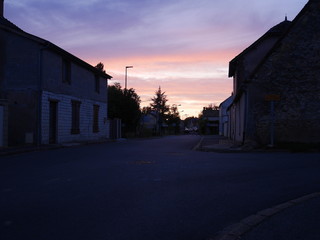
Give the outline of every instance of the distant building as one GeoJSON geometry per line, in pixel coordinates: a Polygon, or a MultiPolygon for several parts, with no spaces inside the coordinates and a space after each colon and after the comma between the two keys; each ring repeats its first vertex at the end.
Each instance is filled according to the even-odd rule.
{"type": "Polygon", "coordinates": [[[6,142],[10,145],[37,144],[49,144],[69,142],[97,140],[108,137],[107,110],[107,82],[110,76],[48,41],[27,33],[22,30],[3,17],[3,0],[1,0],[0,5],[0,89],[0,98],[4,104],[7,114],[4,118],[7,138],[6,142]]]}
{"type": "Polygon", "coordinates": [[[219,133],[219,110],[215,109],[214,109],[211,107],[204,107],[202,113],[202,120],[204,124],[202,132],[206,134],[214,135],[218,135],[219,133]]]}
{"type": "Polygon", "coordinates": [[[231,137],[230,132],[231,127],[230,120],[230,111],[229,107],[230,107],[233,101],[233,96],[231,96],[228,98],[219,105],[219,135],[227,137],[231,137]]]}
{"type": "Polygon", "coordinates": [[[157,130],[158,124],[158,120],[157,113],[154,111],[152,111],[148,113],[142,115],[140,119],[140,126],[139,131],[141,136],[150,136],[155,135],[157,130]]]}
{"type": "Polygon", "coordinates": [[[310,0],[296,18],[291,22],[286,20],[274,27],[230,62],[229,69],[229,76],[234,78],[234,99],[230,108],[231,114],[231,137],[235,142],[260,144],[265,145],[275,143],[311,143],[320,142],[320,69],[319,60],[320,46],[319,42],[320,26],[320,5],[318,0],[310,0]]]}

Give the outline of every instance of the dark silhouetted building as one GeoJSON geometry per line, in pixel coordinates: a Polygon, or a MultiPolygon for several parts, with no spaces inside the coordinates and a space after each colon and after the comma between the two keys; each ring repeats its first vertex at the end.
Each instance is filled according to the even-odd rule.
{"type": "Polygon", "coordinates": [[[204,107],[202,113],[202,119],[204,122],[204,133],[206,134],[215,135],[219,134],[219,110],[211,108],[212,107],[204,107]]]}
{"type": "Polygon", "coordinates": [[[303,9],[292,22],[286,20],[274,27],[230,62],[229,69],[229,77],[233,77],[234,83],[234,99],[230,108],[231,116],[231,138],[238,142],[243,143],[264,145],[276,143],[320,143],[320,69],[319,60],[320,46],[319,42],[320,28],[320,2],[316,0],[310,0],[303,9]]]}
{"type": "Polygon", "coordinates": [[[3,1],[1,1],[0,32],[0,99],[5,103],[7,114],[6,131],[7,142],[11,145],[60,143],[97,140],[107,138],[109,134],[107,119],[107,81],[112,77],[48,41],[27,33],[3,17],[3,1]]]}

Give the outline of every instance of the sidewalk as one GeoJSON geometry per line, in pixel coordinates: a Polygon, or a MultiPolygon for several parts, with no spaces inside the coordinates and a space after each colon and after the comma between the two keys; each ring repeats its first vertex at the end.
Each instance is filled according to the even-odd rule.
{"type": "Polygon", "coordinates": [[[294,153],[299,152],[320,152],[320,145],[309,145],[303,144],[299,145],[295,144],[289,145],[280,145],[272,148],[268,147],[264,147],[258,148],[250,143],[249,142],[244,145],[238,145],[231,140],[226,137],[218,135],[203,135],[198,145],[195,150],[205,151],[210,152],[210,151],[215,152],[233,153],[238,152],[253,152],[251,151],[258,152],[290,152],[294,153]]]}
{"type": "MultiPolygon", "coordinates": [[[[320,192],[317,192],[270,208],[261,211],[244,219],[238,223],[231,226],[225,229],[216,237],[208,240],[316,240],[320,239],[320,192]]],[[[203,136],[196,150],[204,151],[221,152],[227,153],[246,152],[251,150],[233,144],[233,142],[222,136],[203,136]]],[[[276,149],[272,151],[280,151],[276,149]]]]}
{"type": "Polygon", "coordinates": [[[62,147],[62,145],[57,144],[55,145],[46,145],[36,146],[32,145],[26,146],[12,147],[0,148],[0,157],[3,156],[5,156],[19,154],[30,152],[41,151],[53,149],[57,149],[62,147]]]}
{"type": "MultiPolygon", "coordinates": [[[[74,147],[86,145],[95,144],[99,144],[113,141],[114,140],[105,139],[107,140],[94,141],[78,142],[74,142],[58,144],[52,144],[36,146],[37,145],[27,145],[23,146],[13,147],[0,148],[0,157],[2,156],[6,156],[20,154],[24,153],[42,151],[58,149],[63,148],[74,147]]],[[[121,139],[120,139],[116,141],[121,141],[121,139]]]]}
{"type": "Polygon", "coordinates": [[[240,222],[227,228],[223,231],[213,240],[294,240],[315,240],[320,239],[320,191],[273,207],[268,209],[266,209],[244,219],[240,222]]]}
{"type": "Polygon", "coordinates": [[[242,152],[246,150],[241,147],[241,146],[236,145],[229,139],[225,137],[217,135],[205,135],[204,137],[203,135],[197,148],[197,150],[211,152],[209,151],[218,152],[242,152]]]}

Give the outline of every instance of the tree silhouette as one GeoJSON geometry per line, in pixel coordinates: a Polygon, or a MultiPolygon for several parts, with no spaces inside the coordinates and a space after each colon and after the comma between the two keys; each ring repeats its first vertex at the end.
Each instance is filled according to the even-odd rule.
{"type": "Polygon", "coordinates": [[[105,73],[104,66],[105,65],[101,62],[100,62],[94,67],[105,73]]]}
{"type": "Polygon", "coordinates": [[[177,105],[175,104],[173,104],[170,108],[170,110],[166,117],[167,123],[169,126],[169,130],[174,130],[172,131],[176,134],[180,132],[180,123],[181,121],[180,116],[177,105]]]}
{"type": "Polygon", "coordinates": [[[173,104],[170,108],[170,116],[171,114],[173,118],[180,118],[180,116],[177,105],[175,104],[173,104]]]}
{"type": "Polygon", "coordinates": [[[158,90],[155,92],[155,96],[151,99],[152,101],[152,103],[150,105],[152,110],[153,110],[160,114],[159,115],[163,118],[165,117],[165,114],[169,112],[169,106],[165,104],[168,100],[167,97],[164,92],[161,91],[161,87],[159,86],[158,90]]]}
{"type": "Polygon", "coordinates": [[[142,114],[148,114],[152,112],[152,108],[150,107],[143,107],[142,110],[142,114]]]}
{"type": "Polygon", "coordinates": [[[124,132],[135,132],[138,125],[141,114],[140,107],[140,98],[134,89],[122,89],[120,83],[116,83],[112,86],[108,86],[108,117],[111,119],[120,118],[125,127],[124,132]]]}
{"type": "Polygon", "coordinates": [[[161,87],[159,86],[158,90],[155,92],[155,96],[151,99],[153,101],[150,104],[151,109],[156,112],[157,116],[157,121],[158,123],[156,127],[156,133],[158,134],[162,134],[162,130],[163,124],[166,120],[166,115],[169,111],[169,106],[165,104],[168,100],[167,97],[164,92],[161,91],[161,87]]]}

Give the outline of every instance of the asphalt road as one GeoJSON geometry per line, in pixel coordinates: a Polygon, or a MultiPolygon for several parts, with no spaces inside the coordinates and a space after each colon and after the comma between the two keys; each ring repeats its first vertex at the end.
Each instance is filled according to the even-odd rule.
{"type": "Polygon", "coordinates": [[[148,140],[133,140],[30,153],[0,158],[0,239],[5,240],[61,240],[65,239],[72,240],[150,240],[199,240],[214,236],[224,228],[240,220],[261,210],[313,192],[320,191],[320,153],[217,153],[192,151],[200,139],[197,135],[168,137],[148,140]]]}

